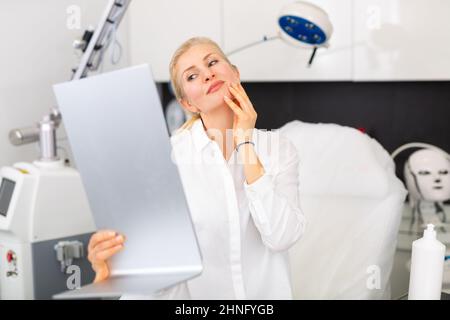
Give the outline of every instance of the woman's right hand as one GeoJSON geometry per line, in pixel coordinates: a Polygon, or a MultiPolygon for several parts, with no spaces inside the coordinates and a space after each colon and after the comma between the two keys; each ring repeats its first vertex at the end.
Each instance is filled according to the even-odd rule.
{"type": "Polygon", "coordinates": [[[108,263],[108,259],[123,249],[124,245],[125,237],[112,230],[101,230],[92,235],[89,242],[88,249],[88,258],[96,275],[94,283],[102,281],[108,278],[110,274],[108,263]]]}

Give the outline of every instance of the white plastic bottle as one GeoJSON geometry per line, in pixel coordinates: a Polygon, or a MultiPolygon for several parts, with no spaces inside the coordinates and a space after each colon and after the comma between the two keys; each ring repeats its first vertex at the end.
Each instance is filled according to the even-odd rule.
{"type": "Polygon", "coordinates": [[[411,269],[409,287],[408,300],[440,300],[441,296],[443,272],[445,255],[445,245],[444,245],[436,239],[436,232],[433,224],[428,224],[423,237],[413,242],[412,247],[411,269]]]}

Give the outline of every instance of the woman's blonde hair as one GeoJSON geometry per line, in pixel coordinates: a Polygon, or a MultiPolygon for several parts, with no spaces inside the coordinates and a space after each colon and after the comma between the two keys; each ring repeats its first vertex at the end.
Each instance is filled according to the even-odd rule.
{"type": "MultiPolygon", "coordinates": [[[[180,79],[177,75],[177,65],[179,58],[191,48],[197,45],[210,45],[214,47],[226,62],[233,66],[217,43],[210,39],[205,37],[193,37],[184,42],[174,53],[170,62],[169,67],[171,83],[176,99],[179,101],[184,98],[184,94],[180,79]]],[[[185,122],[177,131],[177,132],[184,129],[189,129],[193,124],[201,116],[197,113],[193,113],[188,111],[188,113],[193,116],[185,122]]]]}

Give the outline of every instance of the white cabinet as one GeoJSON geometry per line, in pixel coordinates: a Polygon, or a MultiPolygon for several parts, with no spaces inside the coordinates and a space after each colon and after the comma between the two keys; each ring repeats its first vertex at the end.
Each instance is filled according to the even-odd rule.
{"type": "Polygon", "coordinates": [[[354,48],[354,72],[353,77],[355,81],[376,80],[450,80],[450,1],[446,0],[354,0],[354,38],[353,42],[354,48]]]}
{"type": "Polygon", "coordinates": [[[169,63],[173,53],[179,45],[190,37],[197,36],[206,36],[221,44],[221,2],[217,0],[133,0],[130,5],[128,14],[130,15],[129,29],[130,41],[130,58],[133,65],[144,63],[150,64],[156,81],[169,81],[169,63]]]}
{"type": "MultiPolygon", "coordinates": [[[[322,7],[330,16],[334,29],[328,49],[320,48],[311,67],[306,67],[312,51],[291,46],[279,39],[262,43],[231,55],[230,60],[239,67],[243,81],[341,81],[450,80],[450,0],[307,0],[322,7]]],[[[129,14],[130,56],[131,64],[150,63],[157,81],[169,81],[168,65],[174,50],[185,40],[193,36],[203,36],[210,37],[221,45],[226,53],[246,45],[262,40],[264,36],[273,37],[278,33],[277,18],[282,7],[297,0],[132,0],[129,14]]]]}
{"type": "MultiPolygon", "coordinates": [[[[306,67],[313,50],[307,50],[292,46],[279,39],[265,42],[234,54],[230,56],[230,60],[240,68],[242,81],[289,81],[320,80],[328,81],[339,80],[351,80],[352,75],[351,33],[351,0],[310,0],[310,2],[318,5],[324,9],[329,15],[334,28],[329,49],[322,48],[317,51],[314,62],[310,68],[306,67]]],[[[223,12],[224,51],[228,52],[267,37],[275,36],[278,32],[277,19],[281,10],[285,5],[293,2],[293,0],[224,0],[223,12]]]]}

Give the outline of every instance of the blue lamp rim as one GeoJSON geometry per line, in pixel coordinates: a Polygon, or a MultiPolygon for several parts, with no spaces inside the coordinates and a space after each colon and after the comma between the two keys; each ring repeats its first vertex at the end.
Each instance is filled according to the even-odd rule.
{"type": "Polygon", "coordinates": [[[281,15],[278,20],[278,24],[281,30],[284,34],[297,41],[310,45],[314,45],[318,46],[322,45],[328,41],[327,36],[323,29],[313,22],[307,19],[298,16],[292,15],[281,15]],[[290,20],[296,21],[294,25],[288,22],[290,20]],[[286,31],[286,28],[292,28],[292,32],[286,31]],[[306,25],[312,26],[312,28],[307,28],[306,25]],[[298,37],[300,36],[306,37],[303,39],[298,37]]]}

